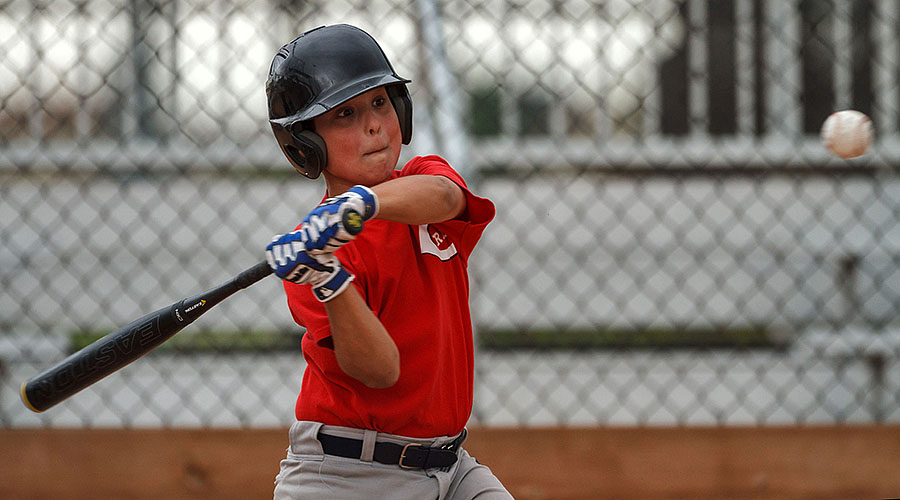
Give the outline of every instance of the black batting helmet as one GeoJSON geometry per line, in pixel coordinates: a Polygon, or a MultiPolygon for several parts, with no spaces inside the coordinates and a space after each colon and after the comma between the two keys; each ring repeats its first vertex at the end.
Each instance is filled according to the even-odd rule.
{"type": "Polygon", "coordinates": [[[412,107],[410,95],[405,84],[411,81],[397,75],[380,46],[367,32],[349,25],[343,24],[320,27],[306,32],[282,47],[276,55],[271,65],[266,85],[269,120],[276,138],[285,155],[297,171],[313,180],[319,176],[327,161],[327,150],[323,139],[311,129],[308,121],[373,88],[384,86],[399,119],[403,144],[409,144],[412,132],[412,107]]]}

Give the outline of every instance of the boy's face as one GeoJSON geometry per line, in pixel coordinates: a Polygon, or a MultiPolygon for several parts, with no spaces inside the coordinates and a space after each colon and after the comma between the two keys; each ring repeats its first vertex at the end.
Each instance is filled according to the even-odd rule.
{"type": "Polygon", "coordinates": [[[370,186],[383,182],[389,178],[399,159],[402,137],[398,118],[384,87],[378,87],[356,97],[319,116],[314,119],[315,130],[325,141],[328,154],[327,164],[324,172],[330,195],[338,194],[357,184],[370,186]]]}

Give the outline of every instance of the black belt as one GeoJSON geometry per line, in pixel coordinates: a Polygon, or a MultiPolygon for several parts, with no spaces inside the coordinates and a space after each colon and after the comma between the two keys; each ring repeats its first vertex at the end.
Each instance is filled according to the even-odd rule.
{"type": "MultiPolygon", "coordinates": [[[[457,453],[466,435],[465,429],[458,438],[440,447],[430,447],[415,443],[410,443],[405,445],[387,442],[375,442],[373,460],[382,464],[397,465],[403,468],[418,469],[443,468],[453,465],[457,460],[457,453]]],[[[334,436],[326,434],[320,432],[317,437],[321,444],[325,454],[333,455],[348,458],[360,459],[362,453],[363,441],[357,439],[334,436]]]]}

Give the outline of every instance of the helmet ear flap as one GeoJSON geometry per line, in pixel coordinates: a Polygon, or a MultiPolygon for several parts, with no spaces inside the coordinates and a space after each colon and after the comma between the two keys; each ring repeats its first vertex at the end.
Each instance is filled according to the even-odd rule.
{"type": "Polygon", "coordinates": [[[407,87],[404,83],[399,85],[392,85],[386,86],[386,90],[398,117],[399,122],[402,135],[402,143],[407,145],[411,142],[413,121],[412,118],[412,104],[410,95],[407,87]]]}
{"type": "Polygon", "coordinates": [[[324,141],[321,136],[310,130],[302,130],[290,134],[290,140],[281,143],[283,152],[297,172],[311,179],[317,179],[327,164],[327,149],[324,141]]]}

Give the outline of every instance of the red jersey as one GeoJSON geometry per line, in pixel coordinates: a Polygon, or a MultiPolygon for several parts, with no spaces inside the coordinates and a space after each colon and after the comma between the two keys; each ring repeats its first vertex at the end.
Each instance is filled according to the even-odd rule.
{"type": "Polygon", "coordinates": [[[329,322],[324,306],[315,299],[309,286],[284,282],[289,307],[295,321],[308,329],[302,340],[303,354],[307,364],[295,410],[296,419],[415,437],[433,437],[460,433],[467,422],[472,409],[474,364],[467,261],[486,226],[494,217],[494,205],[490,200],[472,195],[460,175],[438,156],[415,157],[400,170],[393,171],[392,178],[413,175],[443,175],[463,188],[467,202],[467,209],[460,218],[440,223],[414,226],[376,219],[369,220],[355,240],[337,250],[336,255],[347,271],[355,275],[353,284],[396,343],[400,356],[400,377],[395,385],[386,389],[372,389],[346,374],[339,367],[331,343],[329,322]]]}

